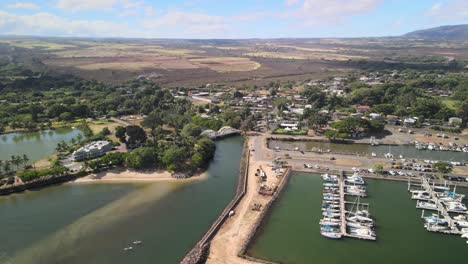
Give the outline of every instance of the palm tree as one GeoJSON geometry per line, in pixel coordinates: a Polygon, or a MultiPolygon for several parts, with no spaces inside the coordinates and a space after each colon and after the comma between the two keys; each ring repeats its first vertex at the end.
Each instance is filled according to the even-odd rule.
{"type": "Polygon", "coordinates": [[[11,168],[10,161],[5,161],[3,165],[3,169],[4,171],[7,175],[11,172],[11,168]]]}
{"type": "Polygon", "coordinates": [[[83,136],[80,132],[76,137],[77,141],[80,142],[81,142],[82,138],[83,140],[83,136]]]}
{"type": "Polygon", "coordinates": [[[73,137],[70,141],[71,144],[74,145],[76,144],[76,139],[74,138],[73,137]]]}
{"type": "Polygon", "coordinates": [[[25,154],[23,154],[23,159],[22,157],[23,162],[25,165],[30,161],[29,157],[25,154]]]}
{"type": "Polygon", "coordinates": [[[20,163],[20,159],[19,161],[18,156],[16,156],[12,155],[11,158],[10,162],[16,167],[16,170],[14,171],[18,171],[18,170],[20,163]]]}

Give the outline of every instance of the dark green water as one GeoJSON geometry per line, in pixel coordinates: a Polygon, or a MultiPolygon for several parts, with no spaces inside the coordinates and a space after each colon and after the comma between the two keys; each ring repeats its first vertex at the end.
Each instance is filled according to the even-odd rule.
{"type": "Polygon", "coordinates": [[[455,161],[466,162],[468,159],[468,153],[461,152],[441,151],[419,150],[412,146],[405,145],[401,146],[385,146],[381,145],[377,146],[373,146],[366,144],[341,144],[337,143],[315,142],[308,141],[304,142],[300,142],[276,140],[269,140],[269,147],[272,148],[278,147],[281,149],[287,149],[294,150],[296,147],[303,151],[309,151],[320,148],[325,151],[329,149],[333,152],[351,154],[370,156],[372,152],[376,153],[378,157],[382,157],[389,152],[395,155],[395,157],[402,155],[406,158],[427,159],[436,160],[455,161]]]}
{"type": "MultiPolygon", "coordinates": [[[[377,263],[384,264],[407,263],[417,264],[466,263],[468,256],[468,246],[465,239],[455,236],[431,233],[427,232],[423,227],[423,222],[420,218],[422,212],[415,208],[415,201],[411,200],[407,191],[405,183],[388,181],[368,180],[368,189],[371,214],[376,221],[377,241],[373,242],[352,239],[332,240],[322,237],[319,232],[319,221],[321,217],[322,181],[318,175],[297,173],[291,177],[289,185],[274,207],[272,213],[263,229],[248,253],[255,257],[289,264],[326,263],[377,263]]],[[[468,195],[468,190],[458,189],[468,195]]]]}
{"type": "Polygon", "coordinates": [[[163,182],[140,184],[68,184],[0,198],[0,220],[2,243],[0,243],[0,263],[36,264],[65,263],[69,264],[96,263],[102,264],[109,263],[178,263],[210,226],[234,195],[241,155],[242,139],[238,137],[218,141],[215,159],[209,167],[207,179],[195,182],[163,182]],[[142,240],[143,244],[128,252],[122,250],[136,240],[142,240]]]}
{"type": "Polygon", "coordinates": [[[77,129],[65,128],[61,128],[54,130],[50,130],[38,132],[24,133],[13,133],[0,135],[0,160],[7,160],[13,155],[21,155],[25,154],[29,157],[30,161],[35,161],[51,155],[55,152],[55,148],[60,141],[65,140],[68,144],[72,137],[73,138],[77,136],[81,131],[77,129]]]}

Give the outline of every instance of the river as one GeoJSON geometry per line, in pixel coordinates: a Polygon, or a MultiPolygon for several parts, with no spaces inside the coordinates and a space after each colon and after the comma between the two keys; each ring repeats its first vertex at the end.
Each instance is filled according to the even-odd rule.
{"type": "Polygon", "coordinates": [[[61,263],[73,264],[136,263],[162,263],[167,264],[178,263],[183,257],[208,229],[234,195],[237,183],[242,146],[242,140],[239,136],[218,141],[215,157],[207,171],[208,175],[206,179],[194,182],[162,182],[138,184],[119,184],[99,183],[83,184],[69,183],[40,190],[0,197],[0,221],[2,240],[0,247],[0,263],[22,264],[61,263]],[[133,251],[123,251],[124,247],[131,246],[133,240],[143,240],[142,244],[134,247],[133,251]]]}
{"type": "Polygon", "coordinates": [[[451,161],[455,161],[466,162],[468,159],[468,153],[461,152],[441,151],[419,150],[414,147],[409,145],[391,146],[380,145],[378,146],[372,146],[368,144],[346,144],[322,142],[304,141],[269,140],[269,147],[273,148],[277,147],[281,149],[286,149],[293,150],[297,147],[299,150],[306,151],[310,151],[313,149],[321,149],[324,151],[330,149],[331,152],[360,155],[365,155],[370,156],[373,151],[377,156],[382,157],[387,153],[393,153],[397,157],[402,154],[406,158],[425,159],[451,161]]]}
{"type": "Polygon", "coordinates": [[[53,154],[58,143],[63,140],[69,143],[70,140],[82,132],[78,129],[64,128],[59,128],[54,130],[49,130],[37,132],[17,133],[12,133],[0,135],[0,160],[9,160],[12,155],[18,155],[22,157],[25,153],[31,161],[39,160],[53,154]]]}
{"type": "MultiPolygon", "coordinates": [[[[415,208],[416,201],[411,200],[405,183],[389,181],[366,179],[369,196],[365,201],[370,203],[370,211],[376,222],[377,242],[364,241],[348,238],[340,240],[331,240],[320,236],[319,223],[321,216],[322,190],[322,180],[318,175],[299,173],[294,173],[287,188],[274,207],[265,225],[253,245],[249,250],[249,254],[255,257],[289,264],[324,263],[346,263],[350,264],[367,263],[391,264],[398,263],[428,264],[449,263],[465,263],[468,256],[466,240],[458,236],[430,233],[424,229],[420,210],[415,208]]],[[[456,190],[468,194],[468,190],[459,188],[456,190]]]]}

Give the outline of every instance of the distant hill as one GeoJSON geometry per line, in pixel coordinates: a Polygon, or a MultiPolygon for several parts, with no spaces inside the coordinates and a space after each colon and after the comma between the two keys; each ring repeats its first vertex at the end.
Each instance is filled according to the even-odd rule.
{"type": "Polygon", "coordinates": [[[403,35],[403,37],[412,38],[419,38],[433,40],[457,40],[459,41],[468,40],[468,23],[463,25],[454,25],[442,26],[434,28],[427,29],[415,31],[403,35]]]}

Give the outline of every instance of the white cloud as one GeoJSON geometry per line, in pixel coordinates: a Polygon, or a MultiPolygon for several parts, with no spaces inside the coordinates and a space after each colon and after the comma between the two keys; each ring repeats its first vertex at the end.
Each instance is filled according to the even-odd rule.
{"type": "Polygon", "coordinates": [[[434,5],[426,12],[431,16],[437,19],[445,21],[450,21],[463,20],[468,19],[468,1],[464,0],[458,0],[442,3],[438,3],[434,5]]]}
{"type": "Polygon", "coordinates": [[[167,32],[174,32],[171,34],[177,34],[169,37],[177,36],[189,38],[196,37],[200,38],[218,36],[222,33],[227,33],[229,28],[224,17],[220,16],[214,16],[203,13],[189,12],[176,10],[174,11],[170,11],[157,18],[151,19],[145,19],[141,21],[141,25],[148,29],[163,29],[167,32]],[[204,35],[197,35],[202,34],[204,35]]]}
{"type": "Polygon", "coordinates": [[[287,11],[284,16],[299,19],[302,24],[306,25],[335,24],[345,21],[348,17],[367,13],[375,9],[383,0],[304,0],[303,4],[298,8],[292,11],[287,11]]]}
{"type": "Polygon", "coordinates": [[[130,29],[126,23],[121,23],[105,21],[79,20],[70,20],[59,17],[53,14],[43,12],[30,15],[19,15],[10,13],[0,10],[0,34],[23,35],[57,36],[84,37],[122,37],[139,35],[141,33],[130,29]]]}
{"type": "Polygon", "coordinates": [[[92,10],[107,10],[105,11],[115,10],[115,8],[120,7],[124,9],[135,9],[139,7],[143,6],[144,2],[142,1],[130,0],[57,0],[55,6],[60,9],[71,12],[87,11],[92,10]]]}
{"type": "Polygon", "coordinates": [[[13,9],[24,9],[35,10],[39,10],[40,8],[39,6],[32,3],[22,2],[18,2],[14,4],[7,5],[8,8],[13,9]]]}
{"type": "Polygon", "coordinates": [[[286,0],[285,3],[287,6],[291,6],[296,4],[300,2],[300,0],[286,0]]]}

